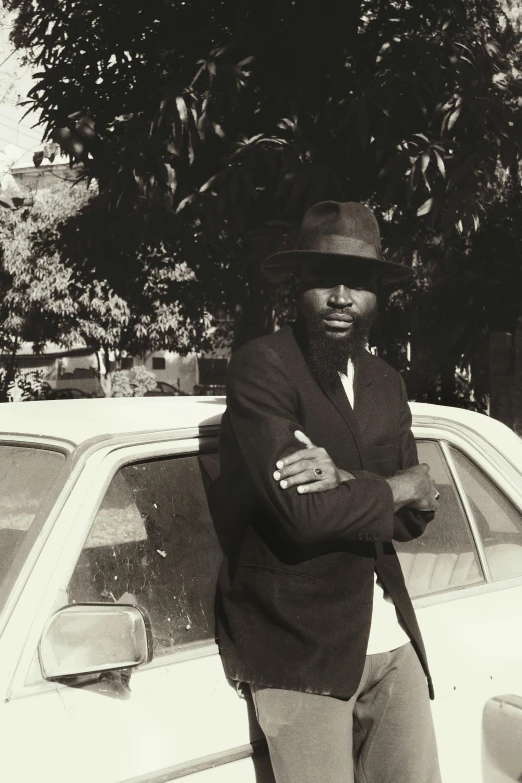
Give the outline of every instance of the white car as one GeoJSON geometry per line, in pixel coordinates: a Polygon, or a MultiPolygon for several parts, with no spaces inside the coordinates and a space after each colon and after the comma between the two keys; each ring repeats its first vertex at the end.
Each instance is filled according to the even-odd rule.
{"type": "MultiPolygon", "coordinates": [[[[0,407],[0,780],[5,783],[164,783],[189,777],[195,783],[269,783],[273,780],[264,742],[249,703],[225,678],[214,637],[213,602],[221,549],[207,506],[207,491],[219,469],[216,455],[218,426],[225,404],[218,398],[160,397],[149,399],[79,400],[5,404],[0,407]]],[[[411,404],[420,459],[428,463],[441,493],[440,511],[422,539],[400,546],[400,557],[425,640],[436,690],[433,705],[444,783],[504,783],[522,778],[522,441],[505,426],[485,416],[451,408],[411,404]]]]}

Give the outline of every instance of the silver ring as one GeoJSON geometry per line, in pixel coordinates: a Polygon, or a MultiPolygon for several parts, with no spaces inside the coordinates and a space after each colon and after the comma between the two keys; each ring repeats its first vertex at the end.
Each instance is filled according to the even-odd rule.
{"type": "Polygon", "coordinates": [[[438,500],[440,497],[440,493],[437,491],[435,495],[435,500],[438,500]]]}
{"type": "Polygon", "coordinates": [[[317,477],[321,477],[323,473],[322,469],[320,468],[316,468],[314,469],[314,473],[317,477]]]}

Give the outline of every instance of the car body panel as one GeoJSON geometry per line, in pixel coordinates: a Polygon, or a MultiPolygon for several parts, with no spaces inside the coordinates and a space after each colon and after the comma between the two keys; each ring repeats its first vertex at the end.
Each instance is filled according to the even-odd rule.
{"type": "MultiPolygon", "coordinates": [[[[216,449],[218,426],[224,407],[222,398],[157,398],[151,399],[83,400],[37,403],[14,403],[0,408],[0,438],[3,442],[57,445],[67,453],[66,464],[43,512],[33,547],[4,607],[0,629],[0,718],[5,749],[0,760],[1,780],[64,783],[73,777],[77,783],[163,783],[189,776],[200,783],[273,783],[265,749],[249,700],[241,698],[224,676],[216,644],[204,642],[158,658],[132,672],[128,690],[117,676],[81,688],[42,680],[37,657],[38,642],[49,616],[67,601],[66,586],[105,491],[119,467],[130,462],[216,449]],[[31,737],[31,753],[20,753],[21,736],[31,737]]],[[[483,583],[414,599],[435,682],[436,698],[432,705],[445,783],[478,782],[481,778],[482,713],[488,701],[502,693],[522,694],[522,663],[519,640],[522,623],[522,577],[491,582],[488,575],[483,583]]],[[[501,424],[469,412],[413,403],[413,429],[417,438],[453,444],[478,463],[518,509],[522,509],[522,442],[501,424]]]]}

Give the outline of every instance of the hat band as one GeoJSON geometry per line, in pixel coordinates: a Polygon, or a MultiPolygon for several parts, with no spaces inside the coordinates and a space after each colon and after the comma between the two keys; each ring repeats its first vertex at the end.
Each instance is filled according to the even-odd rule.
{"type": "Polygon", "coordinates": [[[382,254],[379,247],[356,238],[333,234],[328,234],[306,231],[302,231],[299,236],[297,244],[297,250],[313,251],[326,254],[336,254],[362,257],[377,260],[382,260],[382,254]]]}

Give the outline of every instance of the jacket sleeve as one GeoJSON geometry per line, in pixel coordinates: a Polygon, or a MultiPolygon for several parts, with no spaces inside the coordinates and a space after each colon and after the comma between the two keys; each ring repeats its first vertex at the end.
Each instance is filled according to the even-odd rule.
{"type": "Polygon", "coordinates": [[[394,529],[393,497],[390,487],[383,478],[375,476],[363,477],[342,484],[327,492],[301,495],[293,488],[283,491],[273,477],[277,460],[296,451],[295,430],[302,428],[297,416],[297,399],[292,382],[277,353],[265,343],[262,349],[254,343],[243,347],[232,357],[227,374],[227,403],[226,422],[227,432],[239,452],[260,500],[267,511],[267,522],[276,526],[279,536],[301,546],[359,541],[391,541],[394,529]]]}
{"type": "MultiPolygon", "coordinates": [[[[412,418],[408,403],[406,390],[403,378],[399,376],[401,387],[401,415],[399,449],[399,462],[398,469],[403,470],[419,464],[415,440],[411,428],[412,418]]],[[[424,533],[426,526],[434,517],[435,513],[431,511],[425,512],[411,509],[404,507],[395,514],[394,532],[393,539],[399,541],[408,541],[418,537],[424,533]]]]}

